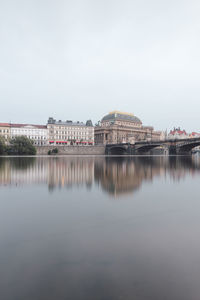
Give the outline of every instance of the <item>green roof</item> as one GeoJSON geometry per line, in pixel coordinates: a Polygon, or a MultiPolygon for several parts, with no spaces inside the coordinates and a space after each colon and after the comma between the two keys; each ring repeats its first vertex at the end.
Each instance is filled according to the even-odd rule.
{"type": "Polygon", "coordinates": [[[129,121],[135,123],[142,124],[141,120],[135,116],[133,115],[116,113],[112,113],[107,115],[102,118],[102,121],[111,121],[120,120],[129,121]]]}

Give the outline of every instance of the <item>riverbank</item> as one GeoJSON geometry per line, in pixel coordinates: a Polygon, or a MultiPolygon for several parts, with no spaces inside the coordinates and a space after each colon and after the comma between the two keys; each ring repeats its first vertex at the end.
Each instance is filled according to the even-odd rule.
{"type": "Polygon", "coordinates": [[[94,145],[96,146],[57,146],[59,147],[53,146],[42,146],[36,147],[37,155],[48,155],[48,152],[51,151],[56,148],[58,149],[58,153],[55,155],[104,155],[105,153],[105,146],[102,145],[98,146],[94,145]]]}

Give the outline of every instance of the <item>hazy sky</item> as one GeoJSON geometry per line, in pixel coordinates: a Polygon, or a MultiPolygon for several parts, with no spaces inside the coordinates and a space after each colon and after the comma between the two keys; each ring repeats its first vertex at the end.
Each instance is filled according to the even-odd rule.
{"type": "Polygon", "coordinates": [[[0,121],[39,123],[45,123],[50,115],[58,119],[68,119],[84,121],[91,118],[95,122],[102,118],[106,113],[115,109],[134,113],[143,121],[144,125],[152,125],[157,129],[169,129],[173,126],[180,126],[189,131],[193,130],[200,131],[200,1],[194,0],[170,0],[166,1],[158,0],[66,0],[0,0],[0,121]]]}

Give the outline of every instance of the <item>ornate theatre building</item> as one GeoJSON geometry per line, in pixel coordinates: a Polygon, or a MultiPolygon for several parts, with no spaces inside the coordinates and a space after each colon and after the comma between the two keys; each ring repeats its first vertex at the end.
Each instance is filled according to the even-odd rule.
{"type": "Polygon", "coordinates": [[[164,139],[164,133],[160,131],[154,131],[154,128],[150,126],[143,126],[141,120],[137,117],[130,113],[126,113],[117,111],[114,111],[105,116],[104,116],[98,126],[95,127],[95,144],[107,144],[130,143],[134,143],[141,140],[160,140],[164,139]]]}

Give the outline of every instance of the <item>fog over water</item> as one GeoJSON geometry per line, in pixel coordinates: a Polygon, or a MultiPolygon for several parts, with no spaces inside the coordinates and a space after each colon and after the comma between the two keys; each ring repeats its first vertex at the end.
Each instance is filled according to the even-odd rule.
{"type": "Polygon", "coordinates": [[[63,299],[78,300],[103,299],[107,300],[130,299],[144,300],[148,299],[191,300],[198,300],[200,293],[200,243],[199,239],[200,217],[199,190],[200,161],[199,156],[187,157],[72,157],[0,158],[0,298],[6,300],[36,300],[52,300],[63,299]]]}

